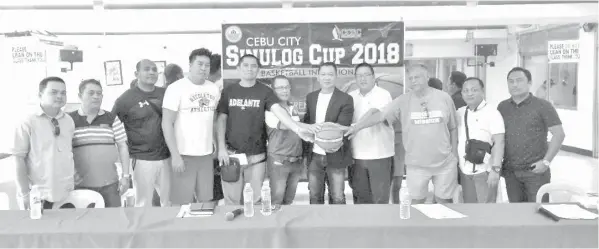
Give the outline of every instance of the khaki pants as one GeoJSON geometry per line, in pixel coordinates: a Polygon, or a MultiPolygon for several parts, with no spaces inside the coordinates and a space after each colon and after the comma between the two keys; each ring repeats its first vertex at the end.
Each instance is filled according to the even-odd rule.
{"type": "Polygon", "coordinates": [[[250,183],[253,190],[253,201],[255,204],[259,203],[261,188],[265,177],[266,167],[266,163],[264,161],[266,153],[255,155],[247,155],[248,165],[241,166],[239,181],[235,182],[228,182],[222,181],[222,185],[225,201],[225,205],[242,205],[243,189],[246,183],[250,183]]]}
{"type": "Polygon", "coordinates": [[[151,207],[152,204],[153,195],[155,188],[160,196],[161,206],[170,206],[170,183],[169,185],[171,171],[170,164],[170,158],[162,160],[152,161],[134,159],[132,164],[134,168],[133,173],[133,186],[135,193],[135,207],[151,207]]]}

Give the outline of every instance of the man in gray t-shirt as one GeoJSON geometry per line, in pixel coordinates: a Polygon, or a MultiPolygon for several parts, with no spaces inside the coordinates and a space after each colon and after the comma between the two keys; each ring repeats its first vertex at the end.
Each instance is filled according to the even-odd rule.
{"type": "Polygon", "coordinates": [[[399,96],[382,111],[374,114],[350,128],[347,134],[351,135],[362,129],[386,120],[391,123],[400,122],[403,135],[402,139],[406,152],[405,157],[407,184],[414,203],[424,203],[428,190],[428,184],[431,179],[435,187],[435,196],[438,203],[448,202],[452,200],[457,182],[457,124],[455,107],[451,98],[447,93],[428,87],[428,71],[423,65],[416,65],[409,68],[407,80],[411,84],[409,93],[399,96]]]}

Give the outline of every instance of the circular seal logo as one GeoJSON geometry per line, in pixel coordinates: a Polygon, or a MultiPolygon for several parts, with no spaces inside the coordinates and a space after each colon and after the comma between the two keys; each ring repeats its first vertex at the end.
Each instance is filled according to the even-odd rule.
{"type": "Polygon", "coordinates": [[[225,31],[225,36],[228,42],[234,43],[239,42],[242,38],[242,33],[241,29],[237,26],[229,26],[225,31]]]}

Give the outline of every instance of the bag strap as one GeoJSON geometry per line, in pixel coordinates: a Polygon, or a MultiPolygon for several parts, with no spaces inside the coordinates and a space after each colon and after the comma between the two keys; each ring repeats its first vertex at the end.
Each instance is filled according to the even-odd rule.
{"type": "MultiPolygon", "coordinates": [[[[464,116],[464,120],[466,132],[466,153],[468,153],[467,147],[468,148],[467,144],[468,144],[470,139],[469,138],[469,131],[467,119],[468,115],[468,106],[466,106],[465,114],[464,116]]],[[[471,162],[473,166],[472,167],[472,172],[476,172],[475,166],[477,165],[471,162]]]]}
{"type": "Polygon", "coordinates": [[[466,107],[464,118],[465,127],[466,131],[466,141],[470,140],[469,137],[469,131],[467,119],[468,115],[468,107],[466,107]]]}
{"type": "Polygon", "coordinates": [[[161,112],[159,107],[152,102],[147,99],[144,100],[147,102],[148,102],[152,109],[162,118],[162,112],[161,112]]]}

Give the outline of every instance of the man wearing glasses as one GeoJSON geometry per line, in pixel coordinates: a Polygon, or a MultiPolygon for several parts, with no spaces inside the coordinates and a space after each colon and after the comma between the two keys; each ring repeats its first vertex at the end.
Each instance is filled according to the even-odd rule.
{"type": "MultiPolygon", "coordinates": [[[[270,181],[270,185],[272,192],[272,201],[273,205],[288,205],[293,202],[296,192],[297,185],[300,179],[302,170],[302,141],[300,137],[280,122],[278,118],[268,110],[265,114],[265,123],[267,124],[268,142],[268,150],[267,171],[270,181]]],[[[272,82],[272,86],[277,96],[280,100],[279,105],[284,108],[295,121],[299,121],[299,117],[298,112],[290,102],[291,92],[291,85],[289,79],[282,75],[277,75],[272,82]]]]}
{"type": "MultiPolygon", "coordinates": [[[[389,204],[389,194],[392,176],[393,157],[395,153],[394,148],[394,131],[392,127],[384,123],[381,123],[357,132],[352,140],[352,154],[355,161],[352,171],[352,186],[356,199],[356,204],[389,204]]],[[[374,70],[370,64],[363,63],[356,66],[355,73],[357,83],[359,88],[349,93],[353,97],[354,109],[353,123],[358,122],[362,117],[367,116],[375,110],[381,110],[392,101],[390,93],[386,90],[375,85],[375,81],[374,70]]]]}
{"type": "Polygon", "coordinates": [[[54,202],[63,201],[74,188],[74,166],[72,148],[72,141],[75,128],[73,119],[60,109],[66,105],[66,85],[63,79],[56,77],[49,77],[42,80],[39,84],[39,92],[40,104],[35,112],[26,116],[22,122],[17,125],[12,144],[7,152],[14,156],[16,171],[17,198],[22,209],[29,209],[29,193],[32,186],[38,186],[42,195],[44,209],[51,209],[54,202]]]}
{"type": "Polygon", "coordinates": [[[433,180],[435,200],[439,203],[446,203],[451,201],[457,184],[457,126],[456,113],[453,101],[448,94],[428,86],[428,69],[422,65],[415,65],[409,68],[407,77],[411,91],[398,97],[381,111],[377,111],[369,117],[363,119],[349,129],[346,134],[350,136],[363,129],[385,121],[392,123],[401,121],[402,137],[406,153],[405,161],[406,167],[407,183],[413,203],[424,203],[428,192],[429,181],[433,180]]]}

